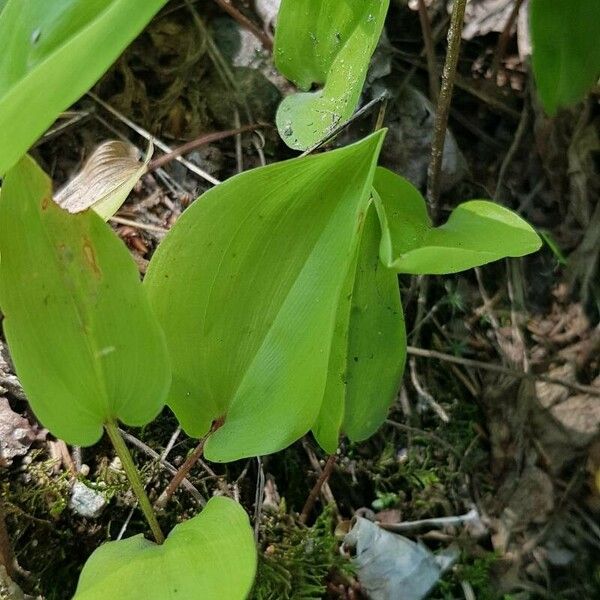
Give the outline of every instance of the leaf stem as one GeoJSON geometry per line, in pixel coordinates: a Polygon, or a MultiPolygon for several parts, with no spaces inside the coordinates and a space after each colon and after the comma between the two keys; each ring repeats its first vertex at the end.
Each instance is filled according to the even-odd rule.
{"type": "Polygon", "coordinates": [[[315,504],[321,490],[323,486],[327,481],[332,473],[336,462],[336,454],[334,453],[329,455],[323,469],[316,482],[311,490],[300,515],[299,519],[300,523],[305,524],[315,504]]]}
{"type": "Polygon", "coordinates": [[[163,509],[178,488],[186,478],[190,471],[200,458],[203,453],[205,438],[202,438],[194,450],[179,468],[165,489],[161,494],[155,504],[156,508],[163,509]]]}
{"type": "Polygon", "coordinates": [[[427,198],[433,221],[437,220],[444,143],[445,139],[452,94],[457,68],[465,10],[467,0],[455,0],[452,12],[451,21],[448,33],[448,46],[442,76],[442,82],[437,106],[427,184],[427,198]]]}
{"type": "Polygon", "coordinates": [[[155,539],[158,544],[162,544],[165,539],[149,499],[146,493],[138,471],[134,464],[132,456],[127,447],[118,429],[117,425],[113,422],[107,422],[104,426],[118,457],[129,480],[132,488],[138,500],[141,509],[151,529],[155,539]]]}

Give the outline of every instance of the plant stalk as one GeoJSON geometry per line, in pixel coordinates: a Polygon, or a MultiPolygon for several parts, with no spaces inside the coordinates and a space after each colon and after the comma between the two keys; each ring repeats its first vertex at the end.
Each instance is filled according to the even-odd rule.
{"type": "Polygon", "coordinates": [[[118,457],[129,480],[132,488],[138,500],[141,509],[149,525],[155,539],[158,544],[162,544],[165,540],[164,536],[145,490],[137,469],[134,464],[132,456],[127,447],[118,429],[117,425],[113,422],[107,422],[104,426],[118,457]]]}
{"type": "Polygon", "coordinates": [[[430,163],[428,169],[427,198],[433,221],[437,222],[443,152],[453,88],[455,80],[466,4],[467,0],[455,0],[454,2],[448,36],[448,46],[442,76],[442,82],[437,106],[432,145],[430,163]]]}
{"type": "Polygon", "coordinates": [[[193,451],[179,468],[165,489],[161,494],[155,504],[155,507],[159,509],[163,509],[178,488],[187,476],[193,467],[199,460],[203,453],[205,438],[203,438],[193,451]]]}
{"type": "Polygon", "coordinates": [[[323,469],[316,482],[311,490],[303,508],[299,518],[300,523],[305,524],[315,504],[323,485],[327,482],[333,471],[336,461],[336,454],[334,453],[329,455],[323,469]]]}

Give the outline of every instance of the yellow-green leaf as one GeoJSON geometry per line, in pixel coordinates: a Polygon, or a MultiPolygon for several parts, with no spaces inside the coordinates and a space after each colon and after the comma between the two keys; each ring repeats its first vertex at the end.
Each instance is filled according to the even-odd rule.
{"type": "Polygon", "coordinates": [[[383,265],[379,258],[380,227],[375,209],[372,203],[367,213],[357,258],[350,267],[347,283],[340,297],[336,330],[332,345],[326,392],[319,416],[313,430],[316,438],[323,449],[330,453],[336,450],[341,432],[345,434],[353,441],[361,441],[373,434],[382,423],[398,391],[404,367],[406,351],[406,335],[396,273],[383,265]]]}
{"type": "Polygon", "coordinates": [[[216,497],[211,499],[199,515],[176,526],[171,532],[163,545],[158,545],[145,539],[142,534],[123,540],[104,544],[93,553],[85,565],[73,600],[106,600],[113,598],[120,600],[244,600],[250,591],[254,579],[257,557],[253,534],[247,515],[240,505],[228,498],[216,497]]]}
{"type": "Polygon", "coordinates": [[[377,168],[374,181],[375,198],[382,227],[380,254],[383,264],[400,273],[423,274],[439,274],[454,273],[507,257],[519,257],[540,249],[541,239],[529,224],[515,213],[493,202],[482,200],[473,200],[462,203],[452,212],[446,223],[438,227],[432,226],[423,197],[407,180],[383,168],[377,168]]]}
{"type": "Polygon", "coordinates": [[[278,17],[275,40],[274,56],[277,69],[304,91],[285,98],[278,109],[276,119],[279,132],[286,144],[292,148],[303,150],[309,148],[322,139],[352,115],[358,103],[367,72],[371,56],[379,40],[390,0],[283,0],[278,17]],[[317,91],[308,92],[313,84],[322,85],[317,91]]]}
{"type": "Polygon", "coordinates": [[[56,435],[73,444],[92,445],[101,435],[103,423],[117,418],[130,425],[144,425],[153,419],[161,409],[170,383],[170,368],[163,335],[150,308],[134,262],[126,247],[98,215],[91,211],[70,215],[53,201],[50,180],[29,157],[25,157],[7,173],[0,198],[0,308],[4,315],[3,327],[17,373],[34,411],[42,423],[56,435]]]}
{"type": "Polygon", "coordinates": [[[3,141],[0,145],[0,176],[7,172],[51,124],[59,114],[85,93],[110,66],[159,9],[165,4],[166,0],[10,0],[0,14],[0,129],[3,141]]]}
{"type": "Polygon", "coordinates": [[[370,199],[370,187],[383,133],[379,132],[361,142],[336,151],[280,163],[240,174],[204,194],[186,211],[160,245],[149,266],[145,282],[153,307],[166,333],[173,366],[173,383],[168,401],[188,434],[198,437],[207,433],[213,420],[224,419],[224,425],[209,437],[204,450],[210,460],[224,461],[274,452],[292,443],[310,429],[319,414],[327,378],[330,351],[340,294],[359,242],[362,221],[370,199]]]}

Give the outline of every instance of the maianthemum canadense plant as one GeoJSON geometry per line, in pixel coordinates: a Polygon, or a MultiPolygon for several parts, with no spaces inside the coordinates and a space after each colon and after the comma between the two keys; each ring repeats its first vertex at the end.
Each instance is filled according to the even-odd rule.
{"type": "MultiPolygon", "coordinates": [[[[152,421],[167,403],[191,437],[206,437],[205,454],[211,461],[230,461],[279,451],[311,430],[324,451],[334,453],[342,435],[356,442],[368,438],[381,425],[398,389],[404,366],[406,343],[397,274],[449,274],[510,256],[521,256],[539,249],[539,238],[529,225],[511,211],[483,199],[460,203],[443,226],[433,227],[421,194],[405,179],[376,165],[385,130],[344,148],[274,164],[240,174],[202,195],[182,216],[156,250],[143,285],[128,251],[105,221],[125,198],[122,186],[91,209],[71,214],[56,204],[50,180],[25,152],[56,117],[92,85],[162,6],[166,0],[8,0],[0,14],[0,177],[0,307],[4,316],[4,332],[19,377],[37,418],[57,436],[72,444],[94,445],[106,431],[122,462],[157,542],[138,536],[100,546],[85,564],[75,596],[76,600],[194,598],[240,600],[250,592],[256,567],[256,548],[246,512],[229,498],[213,498],[199,515],[175,527],[165,540],[117,424],[141,426],[152,421]]],[[[277,67],[304,91],[283,100],[276,119],[283,139],[294,149],[309,149],[351,116],[357,105],[371,54],[382,31],[388,0],[282,0],[274,52],[277,67]]],[[[556,89],[546,83],[555,62],[581,58],[571,39],[559,34],[557,43],[574,52],[556,53],[554,45],[533,59],[543,99],[549,110],[580,97],[598,74],[598,60],[586,65],[586,77],[571,75],[569,65],[560,76],[578,78],[577,94],[563,79],[556,89]]],[[[573,14],[571,2],[531,2],[533,43],[541,48],[545,27],[555,27],[565,10],[573,14]]],[[[584,0],[577,18],[584,22],[598,6],[584,0]]]]}

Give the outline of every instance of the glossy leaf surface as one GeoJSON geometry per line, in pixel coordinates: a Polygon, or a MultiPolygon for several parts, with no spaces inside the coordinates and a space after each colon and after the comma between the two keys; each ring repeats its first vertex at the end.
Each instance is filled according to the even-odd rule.
{"type": "Polygon", "coordinates": [[[554,114],[559,107],[565,106],[583,99],[590,88],[597,82],[600,75],[600,2],[596,0],[530,0],[530,25],[533,49],[532,63],[538,91],[544,107],[549,114],[554,114]]]}
{"type": "Polygon", "coordinates": [[[374,181],[377,204],[383,231],[379,255],[386,266],[400,273],[421,274],[444,274],[457,272],[507,257],[519,257],[535,251],[541,246],[541,240],[530,225],[515,213],[495,203],[482,200],[473,200],[462,203],[452,212],[446,223],[438,227],[432,227],[423,197],[407,180],[385,169],[378,167],[374,181]]]}
{"type": "Polygon", "coordinates": [[[124,540],[104,544],[93,553],[83,568],[74,600],[106,600],[113,597],[122,600],[186,600],[190,599],[215,600],[244,600],[250,591],[256,568],[256,550],[252,531],[247,515],[240,505],[228,498],[216,497],[211,499],[199,515],[176,526],[161,546],[147,540],[141,534],[124,540]]]}
{"type": "Polygon", "coordinates": [[[283,0],[279,13],[275,39],[274,57],[277,68],[304,92],[291,95],[283,100],[277,112],[277,124],[281,137],[289,147],[302,150],[309,148],[350,117],[356,108],[365,79],[370,59],[379,39],[390,0],[283,0]],[[324,87],[314,92],[308,92],[313,83],[324,87]]]}
{"type": "Polygon", "coordinates": [[[380,426],[396,396],[404,367],[406,348],[406,335],[396,273],[383,265],[379,258],[380,227],[375,209],[372,204],[367,213],[357,258],[350,268],[346,286],[340,297],[336,330],[332,345],[329,374],[325,396],[318,419],[313,431],[321,447],[330,454],[338,447],[340,433],[345,433],[353,441],[360,441],[372,435],[380,426]]]}
{"type": "Polygon", "coordinates": [[[10,0],[0,14],[0,38],[2,45],[0,56],[0,130],[4,139],[0,147],[0,177],[19,159],[60,113],[87,91],[110,66],[159,9],[165,4],[166,0],[10,0]]]}
{"type": "Polygon", "coordinates": [[[163,335],[151,311],[134,262],[125,246],[99,216],[89,210],[72,216],[54,203],[49,179],[29,157],[24,157],[6,176],[0,198],[0,307],[4,315],[4,331],[18,375],[33,409],[40,420],[55,435],[72,444],[91,445],[100,438],[103,423],[117,418],[130,425],[144,425],[153,419],[161,409],[170,383],[170,369],[163,335]]]}
{"type": "Polygon", "coordinates": [[[204,451],[210,460],[224,461],[274,452],[292,443],[310,429],[319,414],[327,377],[330,349],[340,294],[359,241],[361,226],[369,201],[372,178],[382,138],[382,131],[341,150],[280,163],[240,174],[204,194],[183,215],[163,241],[152,260],[145,281],[152,304],[166,333],[174,370],[169,402],[187,433],[198,438],[208,431],[213,420],[224,418],[224,425],[208,438],[204,451]]]}

